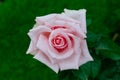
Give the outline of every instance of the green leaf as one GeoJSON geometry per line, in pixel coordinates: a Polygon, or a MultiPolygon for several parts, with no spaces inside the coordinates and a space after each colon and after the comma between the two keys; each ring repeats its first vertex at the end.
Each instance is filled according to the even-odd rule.
{"type": "Polygon", "coordinates": [[[58,80],[69,80],[69,76],[65,76],[64,78],[58,78],[58,80]]]}
{"type": "Polygon", "coordinates": [[[77,78],[78,76],[79,80],[88,80],[88,75],[84,72],[86,71],[83,71],[80,67],[79,70],[73,70],[73,73],[77,78]]]}
{"type": "Polygon", "coordinates": [[[58,73],[58,80],[69,80],[69,78],[68,78],[71,72],[69,71],[71,70],[64,70],[66,71],[62,71],[58,73]]]}
{"type": "Polygon", "coordinates": [[[91,63],[91,72],[90,76],[94,79],[98,74],[100,70],[101,66],[101,61],[100,60],[96,60],[92,62],[91,63]]]}
{"type": "Polygon", "coordinates": [[[60,72],[59,72],[58,76],[58,80],[79,80],[79,78],[73,74],[73,71],[75,70],[65,70],[60,72]]]}
{"type": "Polygon", "coordinates": [[[84,70],[84,72],[88,78],[91,73],[91,63],[93,62],[88,62],[80,67],[82,70],[83,72],[84,70]]]}
{"type": "Polygon", "coordinates": [[[102,55],[107,58],[109,58],[115,60],[120,60],[120,47],[117,45],[112,41],[108,39],[102,39],[99,43],[97,47],[96,46],[96,51],[97,49],[100,53],[102,55]]]}
{"type": "Polygon", "coordinates": [[[120,80],[120,73],[116,72],[120,69],[117,69],[117,67],[113,67],[109,68],[104,71],[99,75],[98,79],[101,80],[120,80]]]}
{"type": "Polygon", "coordinates": [[[100,38],[101,36],[94,33],[90,31],[88,31],[87,34],[87,38],[88,46],[91,47],[95,47],[97,42],[100,38]]]}
{"type": "Polygon", "coordinates": [[[91,77],[93,79],[97,76],[100,70],[101,65],[101,61],[97,60],[90,62],[88,62],[80,67],[79,70],[73,70],[73,74],[77,77],[80,79],[78,80],[87,80],[91,77]]]}

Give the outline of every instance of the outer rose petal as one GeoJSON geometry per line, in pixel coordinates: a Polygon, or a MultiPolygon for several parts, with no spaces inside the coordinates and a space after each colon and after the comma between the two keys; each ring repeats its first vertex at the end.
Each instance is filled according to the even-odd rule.
{"type": "Polygon", "coordinates": [[[44,25],[45,22],[48,22],[54,19],[55,19],[55,17],[59,14],[49,14],[49,15],[38,17],[37,16],[35,20],[36,22],[36,23],[40,25],[44,25]]]}
{"type": "Polygon", "coordinates": [[[74,55],[72,55],[68,58],[62,60],[58,62],[59,66],[61,70],[74,69],[78,69],[79,67],[78,63],[79,63],[80,54],[74,53],[72,54],[74,55]]]}
{"type": "Polygon", "coordinates": [[[38,53],[33,57],[36,59],[45,64],[57,73],[58,73],[59,69],[58,65],[56,64],[51,64],[51,63],[46,55],[43,54],[45,53],[40,52],[38,53]]]}
{"type": "MultiPolygon", "coordinates": [[[[72,17],[67,16],[64,14],[49,14],[49,15],[41,17],[36,17],[36,21],[35,19],[37,25],[47,25],[49,28],[49,24],[54,24],[55,26],[54,22],[57,21],[62,21],[66,23],[67,22],[74,23],[78,24],[76,23],[80,24],[81,23],[77,20],[70,18],[72,17]]],[[[61,25],[62,25],[62,24],[61,23],[61,25]]]]}
{"type": "Polygon", "coordinates": [[[81,28],[78,24],[71,24],[71,26],[77,31],[74,33],[78,33],[79,35],[79,37],[84,38],[86,38],[86,33],[85,35],[81,28]]]}
{"type": "Polygon", "coordinates": [[[91,57],[89,52],[87,46],[86,40],[84,40],[81,42],[81,46],[82,54],[81,53],[79,61],[79,65],[80,67],[83,63],[84,64],[89,61],[93,61],[93,58],[91,57]]]}
{"type": "Polygon", "coordinates": [[[40,33],[45,32],[51,32],[51,30],[45,26],[40,26],[36,27],[30,30],[28,34],[33,42],[35,44],[38,39],[38,38],[40,34],[40,33]]]}
{"type": "Polygon", "coordinates": [[[85,33],[87,33],[86,28],[86,10],[84,9],[76,10],[72,10],[64,9],[65,14],[70,17],[76,20],[80,21],[80,25],[82,29],[85,33]]]}
{"type": "Polygon", "coordinates": [[[38,38],[40,34],[40,33],[44,32],[48,32],[52,31],[48,28],[44,26],[39,26],[37,27],[36,27],[30,30],[28,34],[31,39],[31,42],[29,47],[27,53],[31,53],[37,49],[36,46],[37,40],[38,42],[38,38]]]}
{"type": "Polygon", "coordinates": [[[59,14],[56,18],[59,20],[62,20],[66,22],[70,22],[77,23],[81,23],[79,21],[72,18],[62,13],[63,14],[59,14]]]}
{"type": "MultiPolygon", "coordinates": [[[[65,31],[66,29],[68,33],[69,30],[70,33],[73,32],[77,33],[80,37],[85,38],[86,38],[86,35],[82,29],[79,24],[76,23],[66,22],[62,20],[57,20],[55,21],[51,23],[52,22],[47,22],[46,25],[51,27],[56,26],[62,26],[66,27],[65,31]]],[[[61,29],[62,29],[62,28],[61,27],[61,29]]]]}
{"type": "Polygon", "coordinates": [[[33,53],[37,51],[35,51],[36,49],[36,48],[32,41],[31,41],[28,49],[26,53],[28,54],[29,53],[33,54],[33,55],[37,53],[33,53]]]}
{"type": "Polygon", "coordinates": [[[71,37],[72,37],[74,45],[73,49],[74,47],[74,52],[77,54],[81,54],[81,50],[80,45],[81,43],[79,42],[81,42],[80,38],[77,37],[72,34],[67,34],[71,37]]]}
{"type": "Polygon", "coordinates": [[[48,55],[48,57],[50,61],[48,62],[51,62],[53,65],[55,62],[52,58],[48,53],[48,49],[49,49],[48,43],[46,39],[43,35],[40,35],[40,36],[36,45],[39,50],[43,52],[47,57],[48,55]]]}

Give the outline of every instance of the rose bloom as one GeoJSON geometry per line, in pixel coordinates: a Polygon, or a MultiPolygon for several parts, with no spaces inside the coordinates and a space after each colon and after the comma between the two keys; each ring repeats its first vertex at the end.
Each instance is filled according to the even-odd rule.
{"type": "Polygon", "coordinates": [[[79,69],[79,66],[89,61],[92,61],[93,59],[90,55],[87,47],[86,40],[86,11],[85,9],[77,10],[72,10],[64,9],[64,12],[60,14],[50,14],[45,16],[37,17],[35,18],[36,23],[32,29],[30,30],[28,34],[31,40],[30,45],[27,52],[35,56],[33,57],[48,66],[57,73],[58,73],[59,70],[75,69],[79,69]]]}

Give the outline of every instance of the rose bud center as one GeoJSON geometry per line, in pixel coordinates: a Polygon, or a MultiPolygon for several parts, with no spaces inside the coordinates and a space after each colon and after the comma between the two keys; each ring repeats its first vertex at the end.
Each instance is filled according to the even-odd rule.
{"type": "Polygon", "coordinates": [[[52,45],[56,50],[57,48],[57,51],[61,52],[66,48],[67,48],[68,45],[66,40],[63,36],[59,35],[55,36],[52,40],[52,45]]]}

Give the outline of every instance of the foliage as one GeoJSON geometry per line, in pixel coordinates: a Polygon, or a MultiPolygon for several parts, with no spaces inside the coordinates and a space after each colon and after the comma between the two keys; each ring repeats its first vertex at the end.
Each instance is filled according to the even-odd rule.
{"type": "Polygon", "coordinates": [[[1,44],[0,53],[0,80],[120,80],[120,51],[119,42],[115,43],[112,39],[112,34],[117,31],[120,31],[119,25],[120,26],[119,20],[120,22],[120,4],[119,6],[120,1],[118,0],[117,1],[111,0],[73,0],[75,1],[69,0],[58,0],[60,1],[52,0],[0,0],[0,33],[1,31],[0,38],[0,46],[1,44]],[[78,69],[80,70],[68,70],[60,72],[59,73],[58,75],[55,73],[50,69],[43,64],[36,60],[33,60],[33,56],[25,54],[29,44],[29,39],[27,35],[28,30],[33,27],[35,17],[38,16],[44,15],[55,12],[58,13],[62,12],[64,8],[73,9],[79,9],[83,8],[87,9],[87,23],[88,27],[87,40],[89,48],[89,50],[94,60],[83,65],[78,69]]]}

